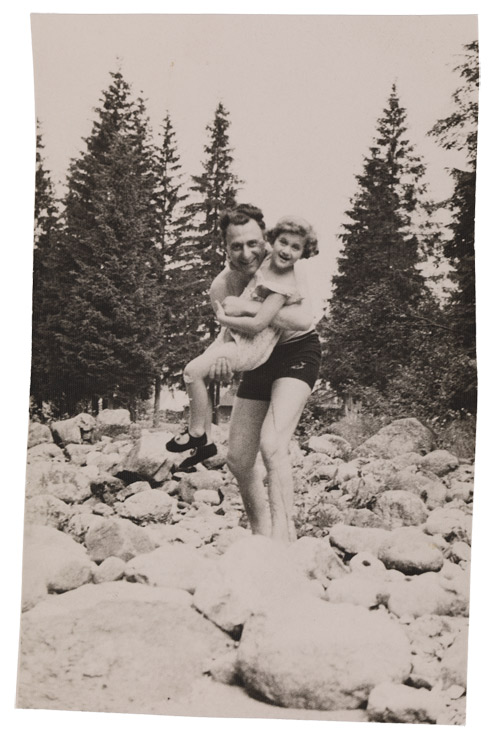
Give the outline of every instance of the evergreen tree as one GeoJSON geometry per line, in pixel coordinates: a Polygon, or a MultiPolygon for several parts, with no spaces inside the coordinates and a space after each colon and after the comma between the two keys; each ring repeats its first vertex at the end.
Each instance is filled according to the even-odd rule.
{"type": "MultiPolygon", "coordinates": [[[[459,345],[470,359],[474,361],[476,344],[475,303],[475,274],[474,239],[476,163],[479,71],[478,42],[475,41],[465,46],[465,60],[453,70],[459,72],[463,84],[453,94],[454,112],[446,118],[438,121],[430,132],[446,150],[455,149],[465,152],[466,165],[464,169],[453,168],[451,172],[455,182],[452,197],[443,204],[451,210],[451,221],[449,225],[452,236],[444,243],[443,252],[453,268],[449,275],[455,284],[448,307],[451,320],[459,340],[459,345]]],[[[467,387],[463,389],[467,396],[468,404],[472,409],[475,405],[474,388],[475,384],[473,363],[467,387]]]]}
{"type": "Polygon", "coordinates": [[[225,266],[225,252],[219,225],[220,215],[224,208],[234,206],[238,188],[243,182],[231,171],[233,162],[232,149],[229,144],[229,113],[220,101],[216,109],[213,122],[206,127],[210,139],[205,146],[206,160],[202,163],[203,171],[200,175],[192,177],[191,192],[196,194],[197,199],[186,207],[186,211],[191,228],[191,238],[193,261],[194,296],[191,301],[195,324],[195,331],[203,335],[214,335],[216,326],[208,298],[208,289],[213,279],[225,266]]]}
{"type": "Polygon", "coordinates": [[[51,176],[45,167],[43,156],[44,145],[39,121],[37,121],[34,224],[33,285],[32,340],[31,396],[38,411],[41,411],[42,401],[49,397],[51,381],[56,364],[56,357],[52,351],[51,332],[53,317],[58,311],[58,288],[57,284],[59,277],[55,268],[58,230],[58,209],[51,176]]]}
{"type": "Polygon", "coordinates": [[[430,230],[429,225],[430,208],[426,201],[426,189],[423,181],[425,169],[406,136],[406,111],[400,104],[394,85],[387,106],[378,122],[377,133],[369,154],[364,160],[362,175],[357,175],[358,189],[346,214],[349,219],[343,226],[342,240],[343,248],[338,264],[338,274],[333,277],[333,294],[329,302],[330,312],[323,330],[328,349],[324,364],[324,376],[338,392],[352,391],[359,395],[368,387],[383,393],[391,380],[408,366],[419,334],[421,346],[430,340],[430,327],[426,319],[436,308],[419,265],[428,251],[430,230]]]}
{"type": "Polygon", "coordinates": [[[112,83],[103,93],[90,136],[85,140],[86,149],[70,166],[64,216],[63,252],[59,266],[68,280],[61,304],[59,322],[54,337],[59,353],[58,394],[68,412],[73,412],[78,401],[99,397],[112,399],[134,411],[137,399],[147,397],[157,369],[154,347],[154,326],[158,298],[154,260],[158,226],[154,197],[157,188],[147,120],[143,100],[131,100],[129,87],[120,72],[111,73],[112,83]]]}

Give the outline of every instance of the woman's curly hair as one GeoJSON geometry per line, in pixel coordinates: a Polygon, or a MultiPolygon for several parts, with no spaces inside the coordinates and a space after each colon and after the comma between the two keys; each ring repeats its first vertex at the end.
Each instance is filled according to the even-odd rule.
{"type": "Polygon", "coordinates": [[[285,216],[280,219],[273,228],[267,231],[266,236],[268,242],[272,245],[281,233],[288,233],[300,235],[305,238],[303,253],[301,257],[306,259],[315,256],[319,253],[317,236],[312,226],[305,220],[301,218],[289,216],[285,216]]]}

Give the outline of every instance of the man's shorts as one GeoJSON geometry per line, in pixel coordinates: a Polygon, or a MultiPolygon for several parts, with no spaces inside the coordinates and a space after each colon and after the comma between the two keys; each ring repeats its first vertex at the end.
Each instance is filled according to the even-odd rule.
{"type": "Polygon", "coordinates": [[[248,399],[270,401],[272,385],[276,379],[287,377],[298,379],[308,384],[311,390],[317,379],[319,371],[321,358],[321,350],[319,336],[314,330],[304,335],[281,344],[276,345],[270,357],[264,364],[253,370],[244,372],[237,393],[237,397],[248,399]]]}

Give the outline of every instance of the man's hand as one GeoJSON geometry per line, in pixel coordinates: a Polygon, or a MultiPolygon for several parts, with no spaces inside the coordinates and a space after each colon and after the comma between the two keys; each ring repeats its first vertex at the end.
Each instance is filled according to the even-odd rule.
{"type": "Polygon", "coordinates": [[[215,363],[211,367],[209,373],[209,378],[214,381],[219,382],[230,382],[233,374],[231,368],[230,360],[226,358],[218,358],[215,363]]]}

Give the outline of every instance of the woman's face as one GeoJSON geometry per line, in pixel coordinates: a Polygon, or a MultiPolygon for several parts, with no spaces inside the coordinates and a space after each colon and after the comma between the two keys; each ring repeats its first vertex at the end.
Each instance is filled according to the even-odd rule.
{"type": "Polygon", "coordinates": [[[235,270],[239,271],[246,276],[250,277],[256,272],[264,258],[265,254],[265,245],[263,233],[260,227],[256,221],[250,220],[246,224],[238,225],[230,224],[226,231],[226,249],[229,261],[230,267],[235,270]]]}

